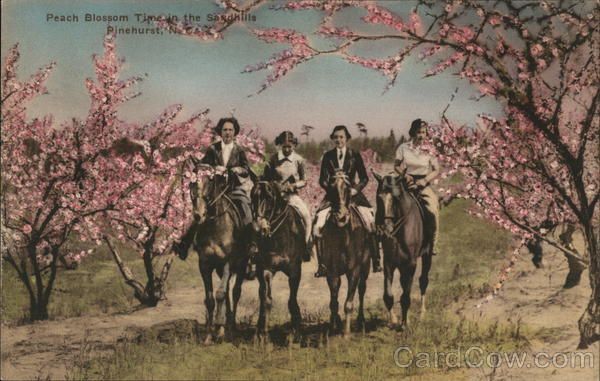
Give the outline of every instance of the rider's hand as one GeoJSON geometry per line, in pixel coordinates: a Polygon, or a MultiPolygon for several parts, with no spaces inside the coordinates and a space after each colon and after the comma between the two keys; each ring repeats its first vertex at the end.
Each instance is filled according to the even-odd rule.
{"type": "Polygon", "coordinates": [[[355,196],[358,192],[355,188],[351,188],[351,196],[355,196]]]}
{"type": "Polygon", "coordinates": [[[241,175],[243,172],[243,168],[239,167],[233,167],[231,170],[234,174],[239,175],[241,175]]]}
{"type": "Polygon", "coordinates": [[[226,167],[218,165],[218,166],[215,167],[215,170],[218,172],[224,172],[226,171],[226,167]]]}
{"type": "Polygon", "coordinates": [[[409,185],[411,185],[415,183],[415,182],[414,178],[410,175],[406,175],[406,179],[409,185]]]}
{"type": "Polygon", "coordinates": [[[424,188],[428,185],[427,181],[425,179],[422,179],[418,180],[414,183],[418,186],[424,188]]]}

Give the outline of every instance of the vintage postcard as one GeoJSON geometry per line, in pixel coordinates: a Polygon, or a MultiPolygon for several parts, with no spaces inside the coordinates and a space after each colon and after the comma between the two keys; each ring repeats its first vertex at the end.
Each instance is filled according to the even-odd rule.
{"type": "Polygon", "coordinates": [[[599,10],[597,1],[427,0],[370,1],[348,0],[289,1],[245,0],[6,0],[2,2],[2,181],[1,185],[2,275],[1,379],[415,379],[597,380],[599,363],[599,134],[599,10]]]}

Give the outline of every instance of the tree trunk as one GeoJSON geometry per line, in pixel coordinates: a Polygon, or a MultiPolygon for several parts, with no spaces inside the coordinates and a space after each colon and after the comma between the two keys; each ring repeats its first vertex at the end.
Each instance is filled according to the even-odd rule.
{"type": "Polygon", "coordinates": [[[143,305],[149,307],[155,307],[161,300],[165,299],[165,286],[167,277],[174,258],[174,254],[169,254],[168,258],[163,266],[160,276],[155,275],[152,263],[151,253],[147,252],[144,255],[144,261],[147,278],[145,286],[139,281],[135,279],[133,273],[121,258],[117,250],[108,237],[103,238],[107,244],[112,255],[119,269],[127,284],[134,289],[134,297],[143,305]]]}
{"type": "Polygon", "coordinates": [[[49,318],[48,312],[48,299],[42,298],[39,300],[35,298],[30,298],[30,317],[31,321],[46,320],[49,318]]]}
{"type": "Polygon", "coordinates": [[[599,307],[600,297],[600,261],[598,257],[598,246],[592,226],[587,226],[584,231],[586,243],[586,247],[590,262],[589,269],[589,274],[591,290],[590,300],[586,309],[579,320],[580,341],[578,349],[585,349],[591,344],[600,340],[600,311],[599,307]]]}

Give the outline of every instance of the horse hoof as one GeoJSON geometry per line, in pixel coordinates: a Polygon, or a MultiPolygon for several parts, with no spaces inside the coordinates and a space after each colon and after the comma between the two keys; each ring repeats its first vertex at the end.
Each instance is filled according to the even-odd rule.
{"type": "Polygon", "coordinates": [[[259,345],[263,345],[267,344],[268,340],[268,334],[265,332],[260,332],[262,333],[258,333],[255,337],[256,343],[259,345]]]}
{"type": "Polygon", "coordinates": [[[224,339],[225,335],[225,329],[222,325],[218,330],[216,334],[216,339],[220,341],[222,341],[224,339]]]}

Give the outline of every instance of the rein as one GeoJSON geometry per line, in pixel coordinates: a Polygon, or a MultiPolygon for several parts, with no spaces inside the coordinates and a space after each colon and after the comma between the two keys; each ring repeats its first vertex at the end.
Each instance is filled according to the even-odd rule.
{"type": "MultiPolygon", "coordinates": [[[[400,217],[394,223],[394,228],[390,235],[395,236],[406,221],[408,215],[404,215],[400,217]]],[[[421,204],[417,198],[413,193],[408,191],[404,188],[404,193],[408,195],[414,202],[417,205],[422,221],[424,220],[424,213],[421,204]]],[[[395,220],[395,216],[384,216],[384,220],[388,219],[395,220]]]]}
{"type": "MultiPolygon", "coordinates": [[[[277,207],[277,197],[272,197],[272,207],[270,211],[270,215],[266,218],[262,213],[265,209],[264,205],[266,200],[264,198],[260,200],[259,205],[257,209],[257,217],[265,219],[268,223],[270,227],[276,226],[270,230],[270,234],[273,235],[283,224],[288,213],[287,212],[290,207],[288,204],[285,208],[284,207],[281,213],[276,214],[277,207]]],[[[269,182],[260,182],[267,185],[269,182]]]]}
{"type": "Polygon", "coordinates": [[[215,206],[218,201],[224,200],[227,205],[224,210],[220,213],[216,213],[213,215],[207,215],[206,219],[207,221],[212,220],[216,220],[217,218],[222,216],[233,210],[233,214],[237,215],[236,211],[231,207],[235,205],[233,202],[226,194],[230,186],[225,186],[221,192],[215,197],[205,204],[207,209],[215,206]]]}

